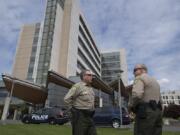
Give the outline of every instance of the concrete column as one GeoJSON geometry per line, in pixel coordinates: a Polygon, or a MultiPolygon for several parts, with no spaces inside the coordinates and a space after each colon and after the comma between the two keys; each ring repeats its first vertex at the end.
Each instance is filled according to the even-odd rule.
{"type": "Polygon", "coordinates": [[[5,100],[3,112],[1,119],[2,121],[3,119],[3,121],[7,119],[7,117],[9,109],[10,104],[12,97],[14,88],[14,84],[15,82],[13,79],[12,84],[10,95],[9,93],[5,100]]]}
{"type": "Polygon", "coordinates": [[[2,121],[3,119],[3,121],[7,119],[8,112],[11,99],[11,97],[7,96],[9,97],[6,97],[4,105],[3,113],[1,119],[2,121]]]}
{"type": "Polygon", "coordinates": [[[99,107],[103,107],[103,100],[100,96],[99,100],[100,104],[99,102],[99,107]]]}
{"type": "Polygon", "coordinates": [[[32,109],[34,109],[30,106],[28,110],[29,115],[31,112],[32,114],[32,109]]]}
{"type": "Polygon", "coordinates": [[[101,90],[99,90],[99,107],[103,107],[103,102],[101,90]]]}
{"type": "Polygon", "coordinates": [[[17,120],[17,112],[18,112],[16,108],[14,111],[14,115],[13,120],[17,120]]]}
{"type": "Polygon", "coordinates": [[[50,103],[48,99],[46,99],[45,104],[46,109],[48,106],[49,108],[49,103],[50,103]]]}

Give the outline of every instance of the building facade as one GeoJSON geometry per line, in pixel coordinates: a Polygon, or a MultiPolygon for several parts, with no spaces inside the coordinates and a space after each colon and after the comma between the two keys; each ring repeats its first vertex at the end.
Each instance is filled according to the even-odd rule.
{"type": "Polygon", "coordinates": [[[101,54],[101,60],[102,64],[101,65],[102,72],[101,73],[102,80],[103,80],[108,83],[112,82],[112,81],[117,79],[118,78],[118,74],[120,74],[120,76],[124,84],[127,86],[128,84],[127,66],[126,57],[125,49],[120,49],[119,51],[111,52],[106,52],[101,54]],[[123,71],[121,74],[121,70],[123,71]]]}
{"type": "MultiPolygon", "coordinates": [[[[12,73],[13,76],[23,80],[28,80],[34,83],[46,86],[47,81],[48,71],[51,70],[67,78],[79,75],[83,69],[90,69],[97,77],[101,78],[101,74],[103,80],[109,83],[112,80],[116,79],[121,68],[124,72],[120,75],[125,85],[127,85],[127,68],[125,50],[123,49],[117,52],[106,53],[100,54],[100,53],[93,35],[79,6],[79,0],[47,0],[46,9],[44,16],[43,22],[29,25],[24,25],[21,30],[12,73]]],[[[63,105],[63,97],[67,92],[67,88],[64,88],[56,84],[51,83],[47,86],[48,94],[46,105],[55,106],[59,106],[63,105]]],[[[101,96],[103,100],[103,105],[108,105],[112,104],[110,100],[113,100],[112,95],[96,90],[96,97],[101,96]]]]}
{"type": "Polygon", "coordinates": [[[85,19],[79,7],[79,0],[47,0],[45,15],[43,22],[40,24],[27,25],[23,26],[19,40],[17,49],[16,58],[13,70],[13,75],[21,79],[27,79],[36,83],[45,85],[47,77],[48,70],[52,70],[66,77],[78,75],[83,69],[91,69],[99,78],[101,75],[101,62],[99,49],[98,49],[92,33],[89,28],[85,19]],[[21,72],[21,68],[23,71],[21,72]]]}
{"type": "Polygon", "coordinates": [[[12,75],[16,77],[24,80],[28,78],[30,79],[30,73],[32,72],[33,68],[33,62],[35,59],[36,50],[37,46],[39,31],[40,23],[36,23],[38,24],[32,24],[24,25],[21,29],[19,38],[18,43],[16,50],[16,53],[14,61],[12,75]]]}
{"type": "Polygon", "coordinates": [[[180,105],[180,91],[170,91],[168,92],[163,92],[161,93],[161,97],[163,104],[163,106],[168,106],[169,104],[173,104],[180,105]]]}

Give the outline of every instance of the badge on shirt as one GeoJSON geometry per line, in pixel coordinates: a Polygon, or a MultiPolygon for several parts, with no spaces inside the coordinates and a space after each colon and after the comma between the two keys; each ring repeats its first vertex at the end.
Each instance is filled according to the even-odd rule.
{"type": "Polygon", "coordinates": [[[85,91],[81,94],[86,95],[89,93],[86,91],[85,91]]]}

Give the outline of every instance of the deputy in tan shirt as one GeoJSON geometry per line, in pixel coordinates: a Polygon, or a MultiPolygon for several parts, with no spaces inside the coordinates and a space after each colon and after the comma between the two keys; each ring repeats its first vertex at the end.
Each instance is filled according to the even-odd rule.
{"type": "Polygon", "coordinates": [[[92,117],[93,117],[94,113],[94,105],[95,95],[92,87],[91,86],[93,73],[89,70],[85,70],[80,73],[81,80],[82,81],[78,83],[72,86],[72,87],[69,91],[64,98],[65,103],[71,108],[72,116],[72,134],[75,135],[96,135],[96,131],[92,117]]]}
{"type": "Polygon", "coordinates": [[[161,135],[162,133],[162,109],[161,104],[160,87],[156,79],[155,79],[147,74],[148,69],[147,68],[144,64],[137,64],[134,69],[135,80],[134,81],[132,92],[131,94],[132,94],[131,100],[129,104],[129,107],[132,108],[136,115],[135,119],[134,134],[135,135],[161,135]]]}
{"type": "Polygon", "coordinates": [[[69,106],[71,108],[73,107],[77,109],[83,109],[94,110],[94,93],[92,87],[87,83],[83,81],[82,81],[78,83],[73,86],[69,91],[65,97],[64,100],[69,106]]]}

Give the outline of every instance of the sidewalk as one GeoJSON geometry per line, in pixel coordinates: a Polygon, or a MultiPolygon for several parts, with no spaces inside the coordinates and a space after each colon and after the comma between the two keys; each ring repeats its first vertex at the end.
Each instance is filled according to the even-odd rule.
{"type": "Polygon", "coordinates": [[[21,124],[23,123],[19,120],[6,120],[4,121],[0,120],[0,125],[13,124],[21,124]]]}

